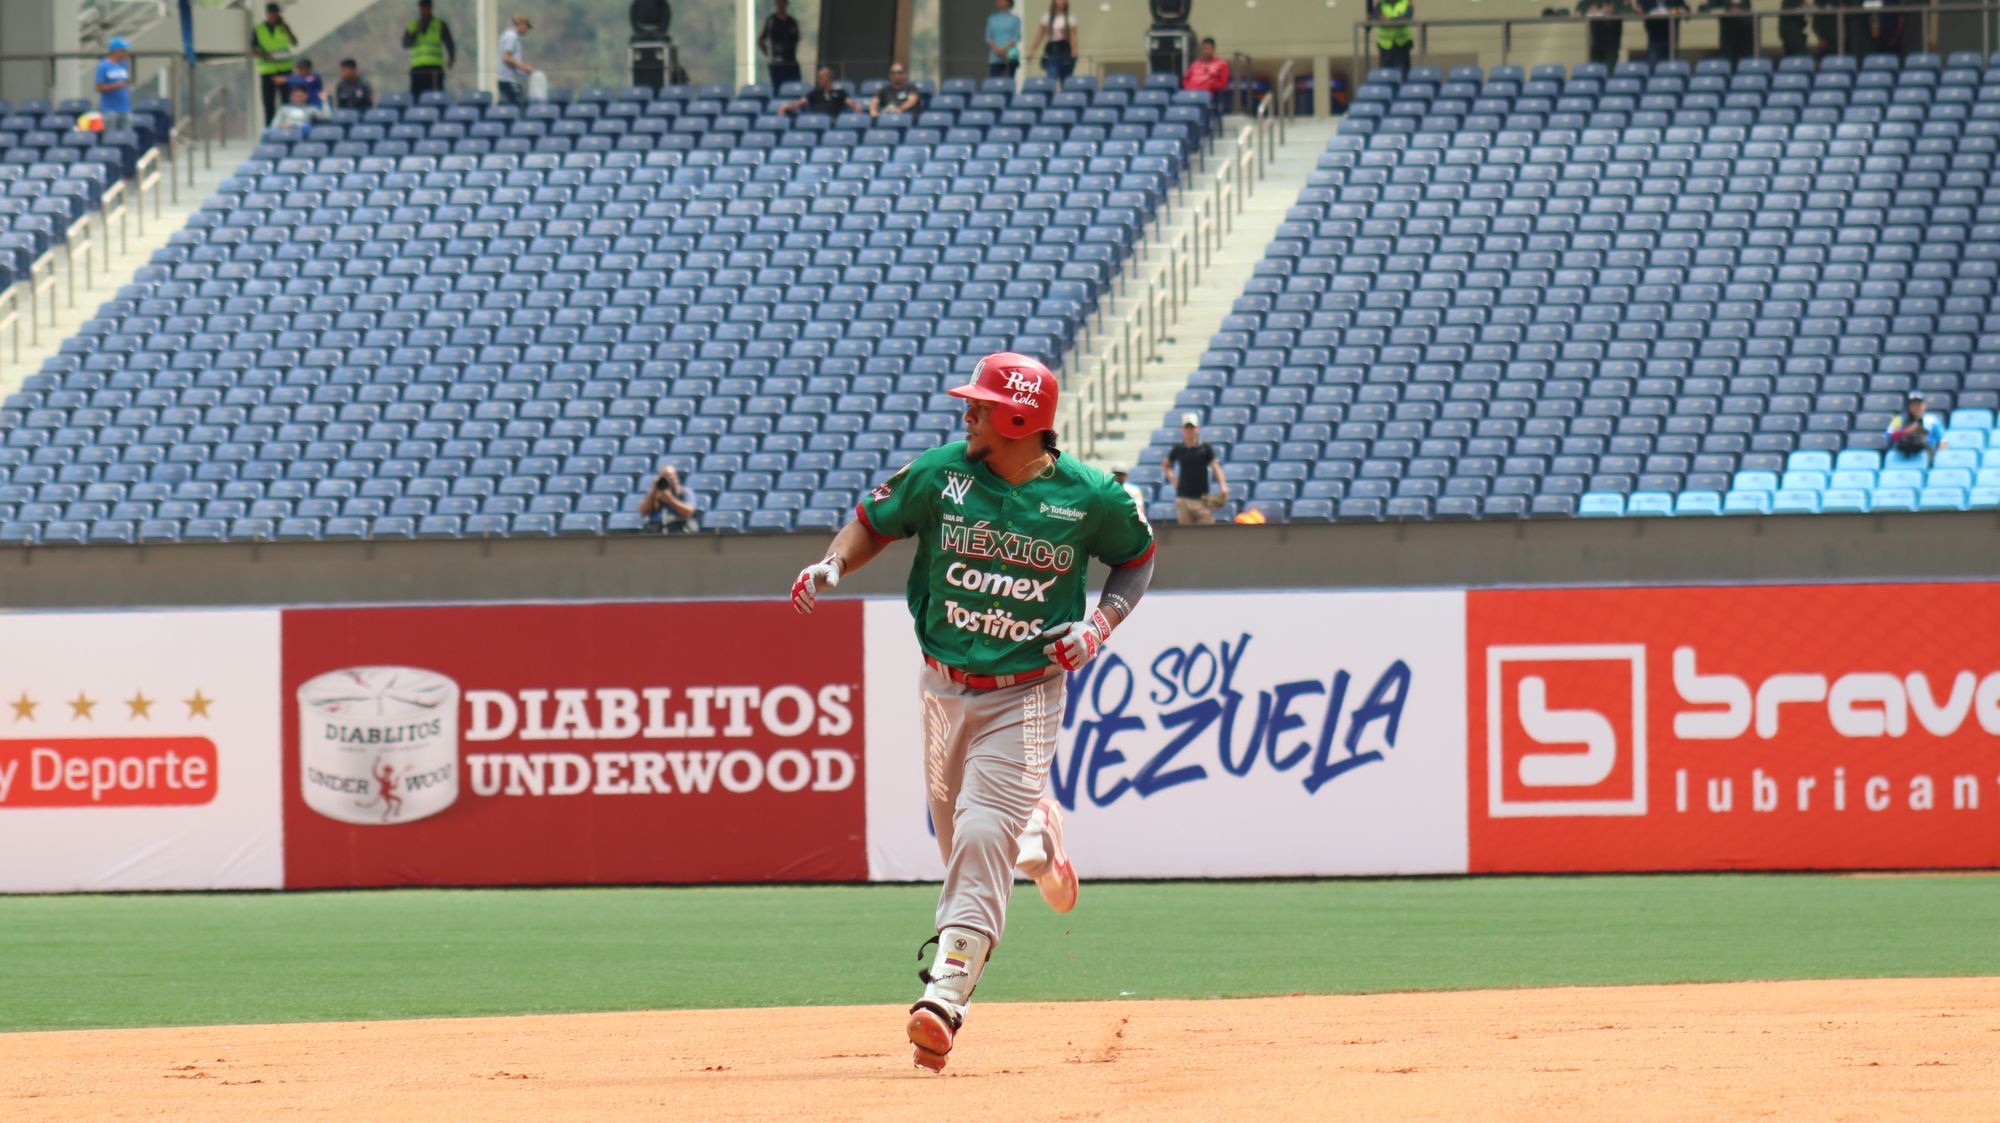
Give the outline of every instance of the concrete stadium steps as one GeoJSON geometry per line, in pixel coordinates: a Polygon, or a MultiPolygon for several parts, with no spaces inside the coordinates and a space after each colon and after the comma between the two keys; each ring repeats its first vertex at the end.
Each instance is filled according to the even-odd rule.
{"type": "MultiPolygon", "coordinates": [[[[1262,179],[1254,183],[1222,244],[1199,277],[1158,355],[1143,367],[1134,391],[1122,400],[1109,423],[1109,434],[1098,442],[1098,461],[1128,464],[1141,455],[1199,363],[1199,359],[1247,283],[1338,126],[1338,120],[1299,119],[1292,123],[1262,179]]],[[[1192,208],[1186,208],[1179,225],[1165,230],[1170,237],[1193,223],[1192,208]]],[[[1211,188],[1222,159],[1210,163],[1206,179],[1195,186],[1211,188]]],[[[1227,144],[1229,156],[1236,153],[1235,129],[1225,129],[1226,138],[1217,145],[1227,144]]],[[[1142,470],[1135,475],[1139,481],[1152,481],[1142,470]]]]}
{"type": "Polygon", "coordinates": [[[121,238],[118,222],[111,223],[107,260],[86,268],[78,261],[74,301],[67,298],[72,280],[64,273],[63,256],[59,253],[52,313],[44,306],[31,344],[25,304],[22,309],[20,362],[12,362],[11,336],[0,335],[0,401],[13,392],[91,318],[102,304],[133,280],[135,272],[187,224],[188,220],[253,151],[251,143],[215,145],[206,167],[198,151],[191,157],[195,166],[192,187],[188,182],[186,168],[175,169],[181,177],[177,201],[164,181],[159,185],[160,203],[157,218],[150,195],[145,201],[145,215],[128,214],[124,223],[125,236],[121,238]]]}

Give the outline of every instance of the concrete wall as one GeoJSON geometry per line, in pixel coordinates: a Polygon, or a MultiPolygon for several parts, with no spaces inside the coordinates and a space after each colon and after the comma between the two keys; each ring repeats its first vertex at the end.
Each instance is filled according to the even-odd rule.
{"type": "MultiPolygon", "coordinates": [[[[1187,528],[1162,526],[1156,586],[1163,588],[1286,588],[1315,589],[2000,578],[2000,515],[1988,512],[1920,515],[1448,523],[1187,528]]],[[[523,540],[0,549],[0,609],[191,605],[273,605],[677,597],[776,597],[784,595],[799,568],[817,558],[825,542],[811,534],[523,540]]],[[[842,592],[893,593],[901,589],[910,559],[909,546],[897,546],[881,562],[843,582],[842,592]]]]}

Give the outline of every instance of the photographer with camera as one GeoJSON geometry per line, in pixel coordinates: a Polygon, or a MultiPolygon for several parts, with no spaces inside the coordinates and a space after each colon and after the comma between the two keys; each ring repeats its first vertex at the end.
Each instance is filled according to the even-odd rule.
{"type": "Polygon", "coordinates": [[[657,526],[662,533],[687,532],[691,533],[699,530],[696,520],[698,513],[675,468],[670,463],[662,466],[658,475],[640,503],[639,512],[648,521],[648,530],[657,526]]]}
{"type": "Polygon", "coordinates": [[[1943,448],[1942,423],[1936,416],[1927,414],[1924,396],[1919,392],[1913,391],[1908,395],[1905,413],[1892,419],[1886,431],[1886,438],[1889,451],[1885,467],[1927,467],[1937,452],[1943,448]]]}

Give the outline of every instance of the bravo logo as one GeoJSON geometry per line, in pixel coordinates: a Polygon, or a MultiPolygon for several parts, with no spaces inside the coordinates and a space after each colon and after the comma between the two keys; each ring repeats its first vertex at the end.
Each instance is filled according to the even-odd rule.
{"type": "Polygon", "coordinates": [[[1488,812],[1491,817],[1644,815],[1647,811],[1645,648],[1641,645],[1490,646],[1486,656],[1488,812]]]}

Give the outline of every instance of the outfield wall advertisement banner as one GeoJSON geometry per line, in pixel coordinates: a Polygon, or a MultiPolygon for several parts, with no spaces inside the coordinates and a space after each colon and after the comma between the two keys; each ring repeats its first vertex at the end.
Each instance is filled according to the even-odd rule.
{"type": "Polygon", "coordinates": [[[1468,597],[1470,866],[1474,872],[1753,869],[1988,867],[2000,865],[2000,585],[1910,585],[1473,592],[1468,597]]]}
{"type": "Polygon", "coordinates": [[[823,605],[807,635],[786,603],[676,603],[306,610],[287,613],[284,638],[284,881],[290,887],[857,880],[865,878],[861,604],[850,601],[823,605]]]}
{"type": "Polygon", "coordinates": [[[279,806],[280,762],[274,751],[279,721],[279,613],[252,611],[0,615],[0,890],[17,892],[279,887],[282,883],[282,835],[279,806]]]}
{"type": "MultiPolygon", "coordinates": [[[[1067,840],[1078,865],[1099,877],[1271,876],[1463,872],[1466,864],[1463,594],[1457,593],[1152,595],[1096,660],[1068,678],[1068,703],[1050,775],[1053,792],[1070,810],[1067,840]]],[[[924,797],[917,684],[919,656],[906,608],[895,601],[869,603],[869,860],[871,876],[889,880],[939,878],[943,871],[924,797]]]]}
{"type": "MultiPolygon", "coordinates": [[[[2000,583],[1334,593],[1153,593],[1094,662],[1071,675],[1049,783],[1068,811],[1070,848],[1086,878],[1371,875],[1504,872],[1967,868],[2000,867],[2000,583]]],[[[809,619],[774,601],[0,615],[0,891],[797,881],[934,880],[943,872],[924,793],[918,647],[901,599],[829,597],[809,619]]]]}

